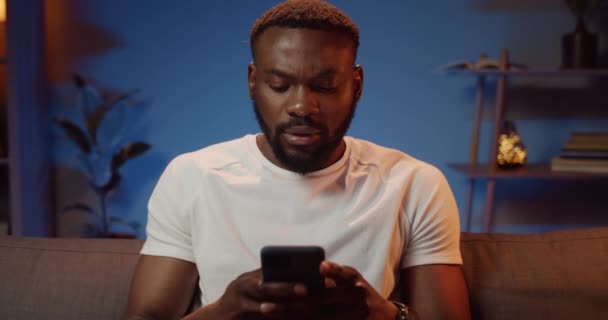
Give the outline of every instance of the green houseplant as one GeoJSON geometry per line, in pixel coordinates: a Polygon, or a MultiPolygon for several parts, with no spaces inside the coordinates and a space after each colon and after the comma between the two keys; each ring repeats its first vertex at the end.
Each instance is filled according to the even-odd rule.
{"type": "Polygon", "coordinates": [[[576,18],[576,26],[574,32],[563,35],[562,40],[562,68],[594,68],[597,64],[598,38],[596,34],[589,32],[587,26],[585,18],[593,11],[597,9],[606,0],[565,0],[566,5],[576,18]]]}
{"type": "Polygon", "coordinates": [[[120,168],[130,160],[142,155],[151,148],[147,142],[137,141],[122,143],[122,132],[124,128],[124,116],[121,120],[114,116],[116,110],[128,108],[126,102],[140,90],[135,90],[110,99],[103,99],[97,90],[86,82],[80,75],[74,75],[74,83],[79,92],[81,100],[79,104],[81,125],[76,121],[60,118],[55,119],[55,123],[61,128],[69,140],[78,148],[80,161],[87,177],[89,185],[94,192],[98,201],[97,207],[83,202],[76,202],[64,207],[64,211],[79,211],[93,215],[93,222],[85,225],[85,233],[90,236],[97,237],[111,237],[117,235],[111,231],[111,226],[116,224],[129,227],[134,233],[138,231],[141,226],[137,221],[128,221],[121,217],[109,214],[107,208],[109,198],[119,185],[122,179],[120,168]],[[106,131],[101,130],[104,123],[106,131]],[[102,139],[109,136],[111,139],[102,139]]]}

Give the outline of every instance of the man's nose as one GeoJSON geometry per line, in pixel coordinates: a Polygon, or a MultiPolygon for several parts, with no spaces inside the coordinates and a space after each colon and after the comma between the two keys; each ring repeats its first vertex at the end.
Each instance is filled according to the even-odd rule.
{"type": "Polygon", "coordinates": [[[293,93],[293,98],[289,102],[287,109],[288,115],[296,117],[304,117],[319,113],[319,104],[314,93],[308,88],[304,86],[299,86],[293,93]]]}

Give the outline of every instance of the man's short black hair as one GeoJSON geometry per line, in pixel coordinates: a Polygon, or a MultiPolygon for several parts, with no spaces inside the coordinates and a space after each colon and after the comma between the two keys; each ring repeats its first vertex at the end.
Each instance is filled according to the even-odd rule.
{"type": "Polygon", "coordinates": [[[253,56],[255,60],[254,45],[262,33],[268,28],[274,26],[293,28],[302,28],[340,32],[348,36],[353,40],[355,55],[359,46],[359,32],[358,28],[350,18],[343,11],[332,5],[322,0],[287,0],[271,8],[256,20],[252,28],[250,35],[250,45],[253,56]]]}

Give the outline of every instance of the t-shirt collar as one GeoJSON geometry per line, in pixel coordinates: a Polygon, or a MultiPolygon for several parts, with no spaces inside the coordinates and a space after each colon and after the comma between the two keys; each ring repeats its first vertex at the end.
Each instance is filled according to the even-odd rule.
{"type": "Polygon", "coordinates": [[[261,134],[250,134],[246,136],[247,143],[250,150],[261,163],[263,167],[269,170],[273,173],[288,178],[306,179],[308,177],[318,177],[328,175],[343,168],[350,155],[350,147],[351,143],[349,137],[344,136],[345,148],[344,152],[338,161],[327,167],[320,170],[308,173],[303,175],[280,167],[270,161],[263,155],[256,142],[256,137],[261,134]]]}

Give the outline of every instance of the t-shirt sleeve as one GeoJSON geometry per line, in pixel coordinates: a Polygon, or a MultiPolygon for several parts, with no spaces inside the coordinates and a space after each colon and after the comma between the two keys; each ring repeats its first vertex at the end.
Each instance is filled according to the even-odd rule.
{"type": "Polygon", "coordinates": [[[172,161],[163,172],[156,185],[148,203],[148,215],[146,229],[146,239],[140,254],[147,255],[164,256],[194,262],[190,223],[191,219],[192,187],[193,172],[189,172],[184,157],[180,156],[172,161]]]}
{"type": "Polygon", "coordinates": [[[421,168],[414,177],[409,194],[404,205],[405,225],[407,241],[402,256],[401,269],[419,265],[436,264],[462,264],[460,249],[460,226],[458,210],[453,194],[444,175],[436,168],[430,165],[426,165],[421,168]]]}

